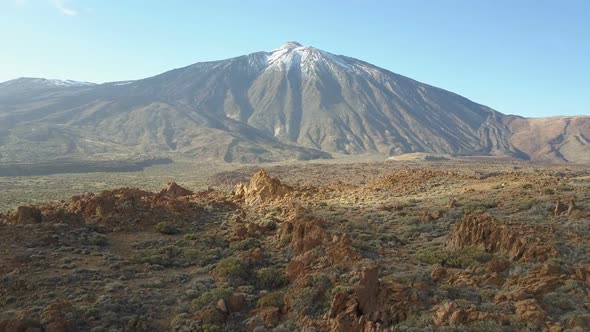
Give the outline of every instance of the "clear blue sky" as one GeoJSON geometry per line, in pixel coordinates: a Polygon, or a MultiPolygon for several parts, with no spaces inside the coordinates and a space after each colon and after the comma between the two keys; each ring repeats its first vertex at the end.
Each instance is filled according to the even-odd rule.
{"type": "Polygon", "coordinates": [[[286,41],[293,40],[338,54],[355,57],[417,80],[452,91],[504,113],[537,116],[590,114],[590,1],[549,0],[418,0],[396,1],[354,0],[326,1],[314,0],[283,1],[111,0],[0,0],[0,82],[23,76],[70,79],[100,82],[143,78],[200,61],[215,60],[275,48],[286,41]]]}

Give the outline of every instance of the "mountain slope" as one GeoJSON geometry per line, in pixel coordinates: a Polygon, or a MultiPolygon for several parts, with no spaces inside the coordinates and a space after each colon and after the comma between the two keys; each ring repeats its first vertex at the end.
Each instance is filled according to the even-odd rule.
{"type": "Polygon", "coordinates": [[[510,139],[513,146],[528,155],[531,160],[552,162],[556,161],[571,162],[590,163],[590,117],[577,116],[575,117],[524,118],[518,117],[506,117],[504,121],[512,133],[510,139]]]}
{"type": "MultiPolygon", "coordinates": [[[[87,83],[62,83],[41,79],[20,79],[0,84],[0,162],[19,162],[42,161],[62,158],[77,159],[111,159],[151,157],[183,157],[245,162],[257,162],[297,158],[301,159],[328,158],[330,153],[345,154],[379,153],[389,155],[418,152],[458,155],[487,155],[512,156],[536,159],[541,156],[526,153],[510,142],[510,137],[520,137],[512,132],[504,115],[453,93],[412,80],[356,59],[289,42],[270,52],[259,52],[226,60],[199,63],[141,80],[94,85],[87,83]]],[[[562,160],[551,155],[548,160],[562,160]]]]}

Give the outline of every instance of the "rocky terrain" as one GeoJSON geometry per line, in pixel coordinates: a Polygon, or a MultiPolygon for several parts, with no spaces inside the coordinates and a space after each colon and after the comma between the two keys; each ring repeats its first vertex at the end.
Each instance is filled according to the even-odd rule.
{"type": "Polygon", "coordinates": [[[324,159],[346,155],[378,154],[382,156],[395,156],[408,153],[426,153],[438,155],[511,157],[542,162],[588,162],[590,154],[590,120],[589,116],[530,119],[504,114],[451,92],[419,82],[360,60],[289,41],[275,49],[218,61],[198,63],[140,80],[99,84],[31,78],[22,78],[0,83],[0,163],[15,164],[69,162],[73,163],[163,158],[242,163],[262,163],[274,161],[324,159]]]}
{"type": "Polygon", "coordinates": [[[590,329],[590,232],[590,170],[575,166],[536,166],[514,162],[438,160],[434,162],[393,161],[361,164],[305,164],[274,166],[265,170],[249,167],[223,172],[209,178],[210,189],[196,192],[172,182],[159,192],[125,188],[82,194],[64,200],[20,207],[0,213],[0,331],[9,331],[489,331],[585,331],[590,329]]]}

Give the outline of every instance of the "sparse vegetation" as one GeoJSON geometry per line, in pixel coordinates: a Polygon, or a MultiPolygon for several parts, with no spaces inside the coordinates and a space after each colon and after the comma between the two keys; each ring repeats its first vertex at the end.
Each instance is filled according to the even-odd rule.
{"type": "Polygon", "coordinates": [[[256,271],[256,283],[259,288],[264,289],[275,289],[280,288],[284,286],[289,282],[282,271],[275,268],[270,267],[268,268],[262,268],[256,271]]]}
{"type": "Polygon", "coordinates": [[[172,235],[180,233],[180,229],[179,229],[175,226],[166,222],[161,222],[156,225],[156,229],[161,233],[163,234],[172,235]]]}
{"type": "Polygon", "coordinates": [[[218,262],[213,270],[213,274],[218,277],[227,280],[231,282],[242,282],[248,279],[250,276],[251,271],[249,266],[240,259],[236,257],[227,257],[218,262]]]}
{"type": "Polygon", "coordinates": [[[421,262],[432,265],[436,265],[459,268],[466,268],[473,265],[480,265],[492,259],[492,255],[473,248],[457,251],[451,251],[441,248],[435,248],[437,247],[419,251],[416,255],[416,258],[421,262]]]}
{"type": "MultiPolygon", "coordinates": [[[[568,176],[554,177],[542,167],[515,171],[511,166],[447,162],[443,165],[403,164],[414,171],[398,170],[395,164],[278,165],[271,170],[289,185],[311,180],[319,189],[298,189],[287,199],[249,207],[228,193],[234,183],[214,182],[218,190],[181,199],[167,198],[159,202],[155,196],[138,199],[132,190],[116,193],[130,201],[109,201],[109,196],[53,203],[56,209],[42,207],[43,223],[26,223],[27,211],[22,210],[24,223],[0,223],[0,320],[19,312],[45,324],[65,310],[67,320],[79,330],[216,331],[264,328],[285,331],[301,329],[300,321],[330,324],[343,315],[352,322],[360,321],[353,303],[384,321],[394,312],[396,318],[387,325],[402,330],[480,331],[538,330],[556,324],[570,330],[587,330],[588,322],[586,271],[588,263],[587,214],[590,210],[590,170],[558,168],[568,176]],[[556,198],[564,200],[575,197],[577,213],[570,218],[565,210],[557,223],[553,216],[556,198]],[[463,245],[451,245],[449,238],[461,223],[473,216],[474,228],[463,227],[457,241],[470,237],[463,245]],[[143,201],[156,211],[143,207],[140,213],[124,212],[143,201]],[[55,299],[66,299],[70,304],[57,311],[55,299]],[[512,298],[521,294],[532,294],[521,302],[512,298]],[[373,276],[367,270],[375,265],[378,269],[373,276]],[[328,318],[331,309],[338,313],[328,318]]],[[[257,169],[245,168],[224,179],[245,178],[257,169]]]]}
{"type": "Polygon", "coordinates": [[[281,309],[283,308],[284,304],[284,294],[281,292],[274,292],[267,294],[261,298],[257,301],[257,307],[259,308],[274,307],[281,309]]]}

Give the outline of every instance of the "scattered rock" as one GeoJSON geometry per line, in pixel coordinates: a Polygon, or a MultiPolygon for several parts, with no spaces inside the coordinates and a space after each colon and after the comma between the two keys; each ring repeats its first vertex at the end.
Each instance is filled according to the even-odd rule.
{"type": "Polygon", "coordinates": [[[226,301],[222,298],[223,299],[219,299],[216,305],[219,310],[225,313],[229,313],[229,310],[226,301]]]}

